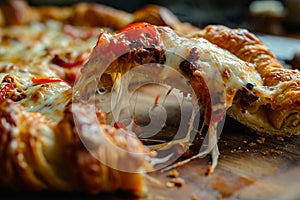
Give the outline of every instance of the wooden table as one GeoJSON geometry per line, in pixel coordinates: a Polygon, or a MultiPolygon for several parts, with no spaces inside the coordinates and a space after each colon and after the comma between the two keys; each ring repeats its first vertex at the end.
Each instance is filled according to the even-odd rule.
{"type": "MultiPolygon", "coordinates": [[[[179,173],[179,177],[183,179],[186,183],[181,187],[176,187],[168,188],[166,184],[172,178],[166,177],[166,173],[155,172],[150,175],[157,179],[160,183],[148,183],[148,196],[140,199],[155,199],[159,200],[166,199],[203,199],[207,200],[214,199],[260,199],[264,200],[271,199],[276,199],[280,200],[285,199],[300,199],[300,136],[295,136],[288,138],[267,138],[261,143],[263,139],[238,123],[228,118],[219,142],[219,147],[221,155],[215,172],[209,175],[205,175],[207,167],[210,161],[208,157],[201,159],[197,159],[188,164],[176,169],[179,173]]],[[[84,198],[93,200],[96,199],[110,199],[114,200],[123,199],[136,199],[125,194],[121,194],[92,196],[81,194],[73,194],[53,192],[45,192],[35,193],[6,191],[2,190],[0,193],[0,199],[50,199],[80,199],[84,198]]]]}

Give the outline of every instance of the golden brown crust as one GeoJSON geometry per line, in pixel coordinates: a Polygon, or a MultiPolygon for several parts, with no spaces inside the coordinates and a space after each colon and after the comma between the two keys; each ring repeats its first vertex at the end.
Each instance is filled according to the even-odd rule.
{"type": "Polygon", "coordinates": [[[272,109],[298,107],[300,100],[300,94],[299,90],[300,84],[300,72],[296,70],[285,69],[279,62],[274,55],[256,36],[244,29],[232,29],[222,26],[207,26],[204,30],[200,32],[200,36],[205,38],[216,45],[229,51],[241,59],[256,65],[256,69],[264,81],[264,86],[271,86],[275,87],[274,90],[277,90],[270,102],[272,109]]]}
{"type": "Polygon", "coordinates": [[[39,21],[43,22],[49,20],[56,20],[65,23],[69,23],[70,19],[74,14],[74,8],[70,7],[47,6],[34,7],[29,5],[25,0],[6,0],[1,6],[0,8],[2,16],[0,21],[1,21],[0,25],[4,26],[15,25],[25,25],[30,23],[39,21]]]}
{"type": "MultiPolygon", "coordinates": [[[[74,123],[73,112],[78,112],[81,117],[83,124],[81,124],[79,120],[79,125],[77,123],[77,128],[80,129],[78,126],[85,126],[90,117],[86,111],[92,109],[89,107],[74,104],[66,110],[64,119],[55,128],[56,132],[65,133],[60,140],[65,141],[67,146],[69,146],[69,150],[73,159],[74,177],[77,177],[77,190],[82,190],[88,193],[96,194],[100,192],[112,192],[118,190],[128,191],[134,194],[141,194],[143,191],[143,175],[140,173],[119,171],[119,166],[110,166],[100,162],[99,158],[95,157],[100,152],[106,152],[108,157],[105,159],[118,159],[114,162],[123,165],[126,158],[128,167],[132,167],[130,170],[138,172],[139,169],[145,164],[145,160],[133,158],[127,154],[121,155],[111,149],[108,149],[104,146],[97,143],[92,145],[95,147],[89,149],[92,153],[88,151],[85,146],[89,139],[82,135],[76,131],[76,127],[74,123]],[[86,138],[86,144],[82,143],[86,138]],[[131,184],[122,184],[126,182],[131,184]]],[[[112,144],[125,148],[126,151],[134,149],[135,153],[143,153],[147,151],[141,143],[134,137],[128,137],[128,135],[113,127],[102,124],[101,127],[107,137],[114,143],[112,144]]],[[[93,135],[92,130],[88,134],[93,135]]],[[[100,112],[98,116],[102,116],[100,112]]]]}
{"type": "Polygon", "coordinates": [[[34,12],[31,11],[31,9],[25,1],[21,0],[13,0],[9,1],[5,1],[3,5],[1,7],[1,12],[2,10],[4,20],[3,24],[8,25],[20,25],[28,23],[31,19],[36,17],[34,12]]]}
{"type": "Polygon", "coordinates": [[[164,7],[156,5],[149,4],[144,7],[139,9],[133,13],[134,17],[134,19],[132,23],[139,22],[146,22],[159,26],[167,26],[173,29],[178,33],[184,35],[188,33],[198,32],[199,30],[198,28],[186,22],[184,23],[179,20],[170,10],[164,7]]]}
{"type": "Polygon", "coordinates": [[[91,26],[108,27],[115,30],[121,29],[133,21],[133,15],[124,11],[116,9],[106,6],[100,4],[90,3],[79,3],[69,7],[47,6],[43,6],[37,7],[29,6],[26,1],[20,0],[9,0],[4,3],[1,7],[1,16],[0,25],[23,25],[38,21],[56,20],[63,23],[84,26],[91,26]]]}
{"type": "Polygon", "coordinates": [[[75,25],[93,26],[106,27],[113,28],[111,29],[117,30],[122,28],[131,23],[133,19],[133,15],[124,11],[119,10],[106,6],[100,4],[84,3],[80,3],[74,6],[74,14],[71,19],[71,23],[75,25]]]}
{"type": "Polygon", "coordinates": [[[260,74],[264,81],[264,85],[271,86],[275,86],[280,82],[284,82],[293,80],[300,79],[300,75],[299,71],[295,70],[288,70],[284,69],[275,56],[256,36],[245,29],[231,29],[227,27],[219,25],[211,25],[206,27],[201,31],[193,35],[193,37],[198,36],[203,37],[216,45],[229,51],[244,61],[252,63],[256,65],[256,69],[260,74]]]}
{"type": "Polygon", "coordinates": [[[0,146],[4,147],[0,152],[1,164],[0,179],[3,186],[19,189],[40,190],[49,188],[67,191],[71,188],[72,182],[68,182],[56,174],[62,170],[59,168],[62,161],[60,156],[62,152],[60,148],[60,143],[56,143],[54,148],[53,143],[56,142],[51,129],[45,124],[49,124],[48,120],[43,116],[37,113],[23,113],[23,108],[16,103],[9,100],[5,101],[2,101],[0,106],[1,112],[1,135],[0,146]]]}
{"type": "Polygon", "coordinates": [[[134,17],[134,21],[132,22],[146,22],[160,26],[169,26],[169,27],[174,29],[177,25],[181,23],[177,17],[169,10],[167,8],[155,5],[146,5],[146,6],[138,10],[133,13],[134,17]]]}
{"type": "Polygon", "coordinates": [[[184,34],[198,31],[199,29],[188,23],[182,23],[171,11],[164,7],[155,5],[149,5],[137,10],[132,14],[122,10],[117,9],[107,6],[95,3],[78,3],[72,6],[67,7],[51,6],[41,6],[37,7],[31,6],[24,0],[8,0],[1,6],[0,13],[0,26],[15,25],[23,25],[38,21],[56,20],[68,24],[79,26],[88,26],[107,27],[115,30],[119,30],[132,23],[141,22],[147,22],[155,25],[168,26],[177,31],[184,34]]]}
{"type": "Polygon", "coordinates": [[[298,109],[294,110],[272,110],[267,108],[263,106],[259,108],[256,112],[252,113],[247,111],[244,113],[241,112],[241,108],[235,104],[227,111],[227,115],[250,128],[251,130],[260,135],[267,136],[285,136],[298,135],[300,132],[300,127],[299,122],[300,114],[299,116],[300,111],[298,109]]]}
{"type": "MultiPolygon", "coordinates": [[[[128,165],[134,172],[123,172],[118,170],[119,165],[110,167],[102,163],[91,154],[85,147],[76,130],[72,112],[70,111],[71,107],[66,110],[64,118],[56,125],[52,125],[46,117],[37,113],[26,113],[21,106],[10,100],[5,100],[0,103],[0,116],[1,120],[0,125],[0,170],[0,185],[14,189],[35,190],[83,191],[88,193],[95,194],[102,192],[112,192],[118,190],[124,190],[139,195],[143,193],[143,175],[137,172],[142,168],[146,161],[141,157],[132,157],[126,153],[122,155],[117,152],[113,152],[99,143],[95,143],[94,153],[103,152],[109,152],[107,159],[117,159],[113,162],[120,164],[124,164],[124,160],[128,161],[128,165]]],[[[134,150],[135,153],[146,153],[147,151],[141,143],[134,137],[129,137],[128,135],[113,127],[102,125],[105,134],[114,144],[127,150],[134,150]]],[[[80,107],[76,107],[83,113],[86,108],[80,107]]]]}
{"type": "Polygon", "coordinates": [[[66,7],[48,6],[42,6],[40,7],[30,7],[29,9],[31,13],[35,13],[35,15],[36,19],[30,19],[33,21],[41,21],[43,22],[49,20],[54,20],[59,21],[64,23],[68,23],[70,22],[70,18],[74,15],[74,9],[71,7],[66,7]]]}

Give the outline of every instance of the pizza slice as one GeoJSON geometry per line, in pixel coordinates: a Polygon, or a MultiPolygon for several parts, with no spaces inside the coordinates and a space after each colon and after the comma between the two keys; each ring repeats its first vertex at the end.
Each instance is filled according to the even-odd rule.
{"type": "MultiPolygon", "coordinates": [[[[218,129],[219,124],[223,121],[227,110],[234,104],[242,106],[245,110],[257,102],[260,98],[259,94],[265,92],[263,87],[254,87],[254,85],[263,85],[263,80],[253,64],[243,61],[227,51],[217,46],[202,38],[190,38],[176,34],[172,28],[156,26],[146,23],[138,23],[121,30],[114,34],[102,31],[89,61],[82,69],[82,76],[73,88],[80,93],[79,98],[88,99],[93,92],[95,82],[100,81],[100,85],[104,85],[108,88],[113,88],[113,85],[117,82],[116,73],[121,76],[142,65],[146,65],[150,68],[155,64],[160,68],[171,68],[184,76],[186,80],[186,84],[191,86],[195,97],[195,101],[206,108],[205,115],[205,122],[201,129],[206,125],[208,128],[207,136],[208,140],[207,148],[195,157],[204,156],[211,153],[213,158],[212,170],[216,167],[219,153],[217,145],[218,129]]],[[[164,73],[158,75],[160,80],[174,88],[181,89],[179,83],[173,80],[174,73],[170,72],[166,74],[164,73]]],[[[190,132],[188,132],[184,142],[188,145],[190,137],[190,132]]],[[[193,130],[192,122],[188,131],[193,130]]],[[[125,93],[123,89],[121,96],[125,93]]]]}
{"type": "Polygon", "coordinates": [[[257,87],[263,88],[261,93],[256,93],[260,98],[258,102],[245,111],[241,106],[235,105],[228,110],[228,114],[235,119],[261,134],[276,136],[286,136],[300,133],[300,106],[299,108],[300,96],[299,88],[300,82],[300,72],[297,70],[285,69],[279,62],[274,55],[256,36],[244,29],[232,29],[222,26],[208,26],[198,33],[195,34],[191,37],[202,37],[224,49],[229,51],[241,59],[255,65],[255,69],[259,74],[263,81],[261,85],[254,84],[254,88],[257,87]]]}
{"type": "MultiPolygon", "coordinates": [[[[233,30],[220,26],[210,26],[200,32],[189,37],[177,35],[171,28],[159,27],[144,23],[136,24],[120,31],[114,35],[105,32],[101,33],[97,44],[92,55],[90,63],[81,71],[92,76],[82,78],[79,82],[84,91],[88,92],[89,81],[95,80],[95,76],[103,73],[113,77],[115,73],[124,74],[138,66],[150,63],[159,63],[161,67],[170,66],[184,76],[195,92],[199,104],[206,106],[205,122],[208,126],[208,146],[206,150],[195,157],[211,153],[213,158],[212,170],[216,167],[218,154],[217,143],[217,128],[226,113],[261,134],[266,134],[274,136],[285,136],[299,133],[299,105],[298,91],[299,71],[284,69],[279,63],[273,54],[255,36],[244,30],[233,30]],[[211,43],[220,44],[216,46],[211,43]],[[107,61],[115,60],[111,63],[107,61]]],[[[111,78],[109,83],[101,80],[104,85],[113,84],[115,79],[111,78]]],[[[172,79],[171,72],[169,76],[161,75],[161,79],[172,79]]],[[[175,88],[179,86],[174,82],[170,82],[171,86],[175,88]]],[[[186,141],[189,141],[189,133],[187,133],[186,141]]]]}

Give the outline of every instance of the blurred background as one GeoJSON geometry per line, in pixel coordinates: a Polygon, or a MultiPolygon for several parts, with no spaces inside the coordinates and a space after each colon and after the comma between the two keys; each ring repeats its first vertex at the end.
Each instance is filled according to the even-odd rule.
{"type": "MultiPolygon", "coordinates": [[[[290,68],[300,69],[300,0],[129,0],[125,1],[119,0],[89,0],[83,2],[93,2],[103,4],[115,8],[127,11],[132,13],[148,4],[154,4],[166,7],[170,10],[183,22],[188,22],[195,26],[202,28],[209,24],[221,24],[233,28],[245,28],[256,34],[278,58],[284,66],[290,68]]],[[[27,0],[32,6],[47,5],[54,5],[67,6],[84,1],[76,0],[27,0]]]]}
{"type": "MultiPolygon", "coordinates": [[[[95,2],[111,6],[115,8],[121,9],[132,12],[142,7],[147,4],[155,4],[167,7],[169,9],[182,21],[189,22],[201,28],[208,24],[222,24],[232,28],[237,27],[249,28],[252,31],[279,35],[284,34],[289,34],[297,36],[300,32],[300,0],[130,0],[126,1],[114,0],[98,0],[94,1],[90,0],[84,2],[95,2]]],[[[70,5],[80,1],[77,0],[29,0],[30,5],[70,5]]]]}

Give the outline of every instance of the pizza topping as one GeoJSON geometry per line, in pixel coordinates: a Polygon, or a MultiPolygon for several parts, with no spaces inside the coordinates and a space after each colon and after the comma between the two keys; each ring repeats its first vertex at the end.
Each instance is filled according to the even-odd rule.
{"type": "Polygon", "coordinates": [[[173,183],[173,186],[182,187],[185,183],[184,179],[180,178],[177,177],[177,178],[170,179],[172,180],[167,183],[167,187],[172,187],[172,185],[173,183]]]}
{"type": "Polygon", "coordinates": [[[52,63],[64,68],[71,68],[81,66],[86,62],[89,56],[89,53],[87,52],[81,53],[76,57],[73,56],[72,53],[68,52],[69,53],[61,54],[55,54],[52,60],[51,61],[52,63]]]}
{"type": "Polygon", "coordinates": [[[4,83],[1,84],[0,91],[0,100],[3,100],[7,98],[8,93],[14,91],[15,89],[12,84],[4,82],[4,83]]]}
{"type": "MultiPolygon", "coordinates": [[[[163,27],[157,27],[144,22],[131,25],[119,31],[114,35],[101,31],[96,48],[96,59],[103,61],[117,55],[117,60],[104,72],[116,78],[136,66],[147,63],[163,63],[181,72],[188,80],[195,91],[199,104],[206,106],[205,121],[209,138],[207,148],[202,154],[198,154],[195,158],[211,153],[213,161],[207,172],[212,172],[216,165],[218,156],[217,137],[217,126],[224,118],[226,110],[234,104],[238,104],[245,113],[254,102],[260,101],[261,93],[266,93],[273,98],[274,106],[270,108],[278,114],[269,116],[271,124],[276,128],[295,126],[299,125],[299,109],[287,110],[283,109],[280,113],[277,106],[290,106],[293,100],[296,107],[300,105],[299,98],[287,98],[289,93],[298,90],[299,82],[290,82],[300,77],[298,71],[289,71],[279,68],[270,72],[264,65],[255,66],[255,56],[243,62],[228,52],[216,47],[204,39],[181,37],[170,29],[163,27]],[[274,86],[273,91],[263,85],[274,86]],[[282,92],[276,96],[274,90],[287,92],[282,92]],[[280,84],[287,81],[291,83],[280,84]],[[248,63],[253,61],[253,65],[248,63]]],[[[37,23],[25,27],[17,27],[5,29],[0,39],[0,65],[1,71],[0,100],[20,100],[19,105],[24,106],[24,112],[30,113],[31,119],[24,122],[30,121],[30,128],[35,127],[35,120],[40,123],[41,116],[48,118],[57,123],[64,118],[64,112],[72,97],[71,87],[63,79],[75,80],[76,70],[85,64],[90,54],[92,40],[98,33],[97,29],[91,28],[80,28],[53,22],[42,24],[37,23]],[[14,71],[15,77],[5,74],[14,71]]],[[[105,125],[105,116],[98,115],[101,127],[110,137],[116,134],[120,134],[121,142],[123,135],[122,130],[130,132],[122,122],[116,121],[113,126],[105,125]]],[[[95,172],[95,165],[99,166],[97,161],[89,161],[84,151],[83,156],[78,156],[79,164],[87,168],[85,176],[91,181],[90,187],[95,186],[93,177],[89,176],[90,172],[95,172]]],[[[86,4],[80,4],[74,13],[80,14],[81,7],[84,11],[81,18],[86,20],[85,13],[91,11],[98,16],[101,6],[95,10],[86,4]]],[[[5,16],[13,16],[11,24],[23,24],[28,22],[23,21],[24,12],[11,13],[6,10],[5,16]]],[[[172,185],[182,186],[184,181],[175,177],[179,175],[173,172],[172,185]]],[[[229,45],[231,50],[238,46],[230,43],[239,44],[235,37],[228,42],[222,42],[223,45],[229,45]]],[[[242,57],[248,55],[254,48],[248,48],[238,52],[237,56],[242,57]]],[[[9,6],[17,11],[26,9],[22,3],[9,6]]],[[[246,33],[245,41],[255,44],[256,38],[246,33]]],[[[99,76],[96,70],[92,68],[87,79],[93,79],[92,75],[99,76]]],[[[28,134],[39,133],[40,129],[29,129],[25,131],[31,130],[28,134]]],[[[118,82],[118,78],[114,79],[112,78],[109,83],[118,82]]],[[[2,120],[0,125],[4,126],[6,121],[2,120]]],[[[39,174],[45,180],[51,180],[39,174]]],[[[70,127],[69,120],[65,126],[70,127]]],[[[100,167],[98,173],[103,175],[100,167]]],[[[19,160],[25,160],[20,155],[19,160]]],[[[195,119],[191,116],[191,123],[195,119]]],[[[159,103],[156,97],[155,104],[159,103]]],[[[115,84],[117,90],[120,86],[115,84]]],[[[15,143],[10,146],[17,146],[15,143]]],[[[95,16],[94,20],[99,20],[95,16]]],[[[259,52],[256,48],[254,52],[259,52]]],[[[171,78],[167,76],[163,78],[171,78]]]]}
{"type": "MultiPolygon", "coordinates": [[[[20,106],[16,104],[12,101],[10,100],[6,100],[8,101],[0,101],[0,145],[0,155],[6,154],[8,147],[9,149],[9,145],[12,141],[12,139],[13,135],[9,134],[11,132],[16,132],[18,131],[16,127],[18,122],[18,116],[20,115],[21,111],[20,106]]],[[[1,173],[3,169],[4,168],[2,168],[1,173]]],[[[0,157],[3,158],[2,156],[0,157]]]]}
{"type": "Polygon", "coordinates": [[[121,122],[115,122],[114,125],[115,128],[120,129],[127,130],[127,127],[121,122]]]}
{"type": "Polygon", "coordinates": [[[4,74],[0,74],[0,81],[2,77],[0,92],[0,99],[4,100],[5,99],[10,99],[14,101],[19,101],[25,98],[26,97],[26,93],[25,95],[24,91],[26,89],[26,85],[23,83],[18,81],[16,76],[10,74],[2,73],[4,74]]]}
{"type": "Polygon", "coordinates": [[[157,30],[153,25],[146,23],[137,23],[118,31],[114,38],[109,34],[102,31],[99,36],[97,44],[98,47],[102,47],[100,49],[98,48],[99,53],[107,54],[107,52],[112,52],[116,55],[120,56],[134,49],[140,49],[155,48],[159,42],[159,34],[157,30]]]}
{"type": "Polygon", "coordinates": [[[179,172],[178,171],[174,169],[175,170],[172,170],[167,173],[167,177],[176,178],[179,176],[179,172]]]}
{"type": "Polygon", "coordinates": [[[260,98],[255,94],[255,93],[248,89],[249,88],[253,88],[253,86],[251,84],[247,84],[247,86],[246,87],[242,89],[237,92],[234,98],[234,102],[240,105],[242,109],[242,112],[244,112],[255,102],[260,98]],[[251,87],[249,86],[251,85],[251,87]]]}
{"type": "Polygon", "coordinates": [[[119,34],[123,33],[129,41],[133,41],[142,36],[144,36],[148,38],[148,39],[152,39],[154,44],[158,42],[156,41],[157,37],[157,29],[152,25],[148,23],[144,22],[140,22],[138,23],[132,24],[116,32],[119,34]]]}
{"type": "Polygon", "coordinates": [[[34,77],[31,79],[34,84],[38,84],[53,83],[62,82],[66,83],[65,81],[59,78],[55,77],[34,77]]]}

